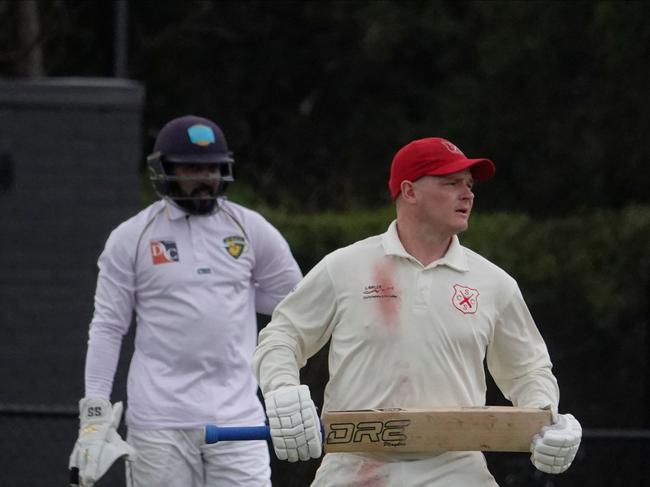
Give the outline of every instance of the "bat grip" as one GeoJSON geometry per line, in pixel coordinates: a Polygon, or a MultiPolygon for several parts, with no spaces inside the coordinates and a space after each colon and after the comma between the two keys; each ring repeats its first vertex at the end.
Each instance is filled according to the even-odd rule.
{"type": "Polygon", "coordinates": [[[260,426],[221,427],[214,425],[207,425],[205,428],[205,441],[208,445],[222,441],[266,440],[270,439],[270,429],[268,425],[260,426]]]}
{"type": "MultiPolygon", "coordinates": [[[[223,441],[235,441],[258,440],[271,440],[269,425],[256,426],[221,427],[209,424],[205,428],[205,440],[206,444],[211,444],[223,441]]],[[[320,425],[322,438],[324,438],[324,430],[322,421],[320,425]]]]}

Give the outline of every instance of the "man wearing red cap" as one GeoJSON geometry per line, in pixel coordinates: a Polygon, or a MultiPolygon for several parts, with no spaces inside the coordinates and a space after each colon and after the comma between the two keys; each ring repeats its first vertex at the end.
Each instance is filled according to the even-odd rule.
{"type": "MultiPolygon", "coordinates": [[[[320,457],[323,448],[317,413],[307,385],[300,385],[299,368],[329,341],[329,378],[324,395],[323,411],[383,408],[426,408],[486,405],[484,361],[500,390],[517,407],[551,408],[555,424],[540,431],[531,444],[532,462],[541,472],[562,473],[572,464],[581,439],[581,426],[571,414],[558,415],[559,391],[547,350],[514,279],[494,264],[460,244],[457,234],[467,229],[474,200],[473,182],[488,179],[495,173],[494,163],[487,159],[469,159],[450,141],[440,138],[427,138],[413,141],[398,151],[393,160],[388,186],[398,214],[384,234],[371,237],[327,255],[276,308],[271,323],[261,332],[253,363],[264,398],[277,458],[294,461],[320,457]]],[[[359,485],[390,486],[467,487],[496,485],[481,452],[447,452],[440,454],[367,454],[333,453],[325,455],[312,486],[335,487],[359,485]]]]}

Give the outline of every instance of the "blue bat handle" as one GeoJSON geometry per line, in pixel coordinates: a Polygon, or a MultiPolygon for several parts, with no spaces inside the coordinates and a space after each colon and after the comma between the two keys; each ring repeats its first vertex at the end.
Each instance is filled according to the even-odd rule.
{"type": "MultiPolygon", "coordinates": [[[[235,441],[258,440],[271,440],[269,425],[257,426],[249,426],[221,427],[210,424],[205,426],[205,440],[206,444],[211,444],[223,441],[235,441]]],[[[325,437],[323,425],[321,421],[320,427],[322,439],[325,437]]]]}
{"type": "Polygon", "coordinates": [[[211,444],[223,441],[263,440],[267,440],[270,439],[270,429],[268,425],[260,426],[223,427],[219,427],[215,425],[207,425],[205,429],[205,440],[207,444],[211,444]]]}

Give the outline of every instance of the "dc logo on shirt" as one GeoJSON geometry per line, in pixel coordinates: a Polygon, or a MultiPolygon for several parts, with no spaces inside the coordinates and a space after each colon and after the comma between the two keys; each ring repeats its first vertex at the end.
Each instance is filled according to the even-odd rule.
{"type": "Polygon", "coordinates": [[[230,256],[236,259],[240,257],[243,252],[245,248],[245,239],[240,236],[231,236],[223,239],[224,247],[230,256]]]}
{"type": "Polygon", "coordinates": [[[475,314],[478,308],[478,298],[480,294],[478,290],[468,287],[457,284],[453,286],[455,293],[452,298],[452,303],[456,309],[465,314],[475,314]]]}
{"type": "Polygon", "coordinates": [[[179,262],[179,256],[176,242],[168,240],[162,240],[158,241],[150,241],[150,248],[154,265],[175,262],[179,262]]]}

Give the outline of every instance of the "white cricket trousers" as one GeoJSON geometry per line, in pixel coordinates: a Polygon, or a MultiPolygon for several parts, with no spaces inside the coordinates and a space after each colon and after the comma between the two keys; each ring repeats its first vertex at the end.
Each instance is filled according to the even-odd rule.
{"type": "Polygon", "coordinates": [[[204,442],[204,429],[160,430],[138,430],[128,429],[126,441],[136,449],[137,457],[133,462],[126,462],[126,485],[130,487],[271,487],[269,450],[266,441],[221,442],[208,445],[204,442]]]}
{"type": "Polygon", "coordinates": [[[422,459],[395,461],[382,460],[375,456],[343,453],[331,453],[325,456],[310,487],[342,487],[361,486],[384,487],[499,487],[488,470],[485,458],[481,452],[450,452],[422,459]]]}

